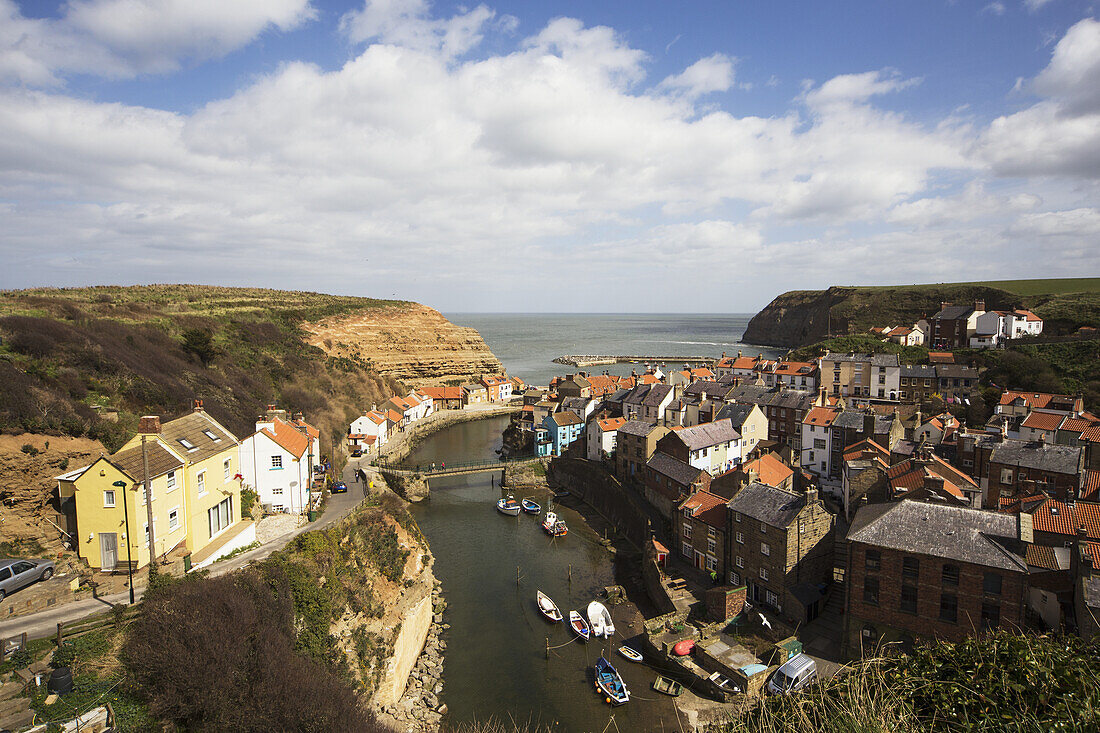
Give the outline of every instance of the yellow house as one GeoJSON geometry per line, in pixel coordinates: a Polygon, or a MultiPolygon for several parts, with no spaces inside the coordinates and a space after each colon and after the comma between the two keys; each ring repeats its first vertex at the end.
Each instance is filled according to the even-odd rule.
{"type": "Polygon", "coordinates": [[[113,456],[101,458],[89,467],[58,477],[61,505],[69,516],[79,554],[92,567],[108,570],[126,561],[127,541],[135,568],[148,563],[147,507],[143,496],[146,460],[152,496],[154,548],[159,557],[180,547],[191,554],[192,566],[201,566],[255,540],[255,527],[251,521],[240,521],[239,440],[204,411],[199,400],[193,412],[161,425],[159,416],[143,417],[138,433],[113,456]],[[121,488],[115,482],[126,482],[130,530],[126,538],[121,488]]]}

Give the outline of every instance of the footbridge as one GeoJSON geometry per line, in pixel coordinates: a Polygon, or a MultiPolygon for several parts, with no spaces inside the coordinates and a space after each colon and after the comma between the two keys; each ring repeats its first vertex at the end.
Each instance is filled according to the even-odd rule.
{"type": "Polygon", "coordinates": [[[499,471],[511,466],[526,465],[538,462],[543,459],[536,456],[525,456],[507,459],[493,459],[465,462],[438,462],[426,464],[391,463],[383,459],[377,459],[371,463],[375,468],[401,475],[419,475],[427,477],[436,477],[499,471]]]}

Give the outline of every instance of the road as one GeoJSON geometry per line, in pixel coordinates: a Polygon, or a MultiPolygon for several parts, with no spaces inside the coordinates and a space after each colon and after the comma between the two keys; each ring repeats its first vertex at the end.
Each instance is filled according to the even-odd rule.
{"type": "MultiPolygon", "coordinates": [[[[211,565],[207,569],[212,576],[218,576],[238,570],[253,562],[264,559],[272,553],[285,547],[294,537],[305,532],[330,526],[344,517],[367,496],[368,488],[366,484],[354,482],[354,472],[360,462],[356,459],[351,459],[343,471],[343,479],[349,488],[348,492],[331,495],[322,516],[314,523],[307,524],[277,538],[260,547],[211,565]]],[[[0,622],[0,638],[15,636],[26,632],[31,639],[48,637],[56,633],[57,623],[69,622],[109,610],[113,604],[129,602],[129,592],[125,591],[120,593],[77,601],[44,611],[0,622]]],[[[144,587],[135,587],[135,600],[140,600],[144,592],[144,587]]]]}

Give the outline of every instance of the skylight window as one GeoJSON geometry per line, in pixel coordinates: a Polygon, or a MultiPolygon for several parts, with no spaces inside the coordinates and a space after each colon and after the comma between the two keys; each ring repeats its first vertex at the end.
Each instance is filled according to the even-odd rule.
{"type": "Polygon", "coordinates": [[[197,450],[197,446],[196,446],[188,440],[184,438],[180,438],[178,441],[188,452],[192,452],[197,450]]]}
{"type": "Polygon", "coordinates": [[[210,430],[202,430],[203,434],[207,436],[210,440],[216,443],[220,442],[222,439],[210,430]]]}

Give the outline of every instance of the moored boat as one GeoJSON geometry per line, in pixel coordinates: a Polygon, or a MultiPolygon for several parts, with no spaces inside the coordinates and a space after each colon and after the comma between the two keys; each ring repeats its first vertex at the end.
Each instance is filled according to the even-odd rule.
{"type": "Polygon", "coordinates": [[[541,508],[539,504],[528,498],[524,498],[521,502],[521,506],[524,512],[535,515],[539,514],[541,512],[541,508]]]}
{"type": "Polygon", "coordinates": [[[500,499],[496,502],[496,508],[502,513],[511,516],[516,516],[521,512],[521,507],[519,503],[515,501],[514,497],[510,496],[500,499]]]}
{"type": "Polygon", "coordinates": [[[655,691],[675,697],[681,695],[684,689],[682,684],[674,680],[658,675],[652,686],[655,691]]]}
{"type": "Polygon", "coordinates": [[[621,646],[618,650],[623,657],[635,662],[643,662],[643,656],[639,651],[627,646],[621,646]]]}
{"type": "Polygon", "coordinates": [[[555,622],[561,621],[563,617],[560,611],[556,605],[547,595],[540,591],[537,591],[537,601],[540,612],[550,621],[555,622]]]}
{"type": "Polygon", "coordinates": [[[570,626],[574,633],[583,640],[586,641],[590,638],[590,630],[588,624],[580,614],[575,610],[569,611],[569,618],[570,626]]]}
{"type": "Polygon", "coordinates": [[[542,523],[542,529],[552,536],[564,536],[567,532],[567,528],[565,522],[559,519],[557,513],[548,510],[542,523]]]}
{"type": "Polygon", "coordinates": [[[609,612],[605,606],[597,601],[592,601],[587,608],[587,615],[592,631],[595,636],[609,638],[615,634],[615,628],[609,612]]]}
{"type": "Polygon", "coordinates": [[[629,693],[621,677],[610,662],[601,656],[595,666],[595,677],[596,685],[606,696],[606,701],[614,705],[620,705],[629,701],[629,693]]]}

